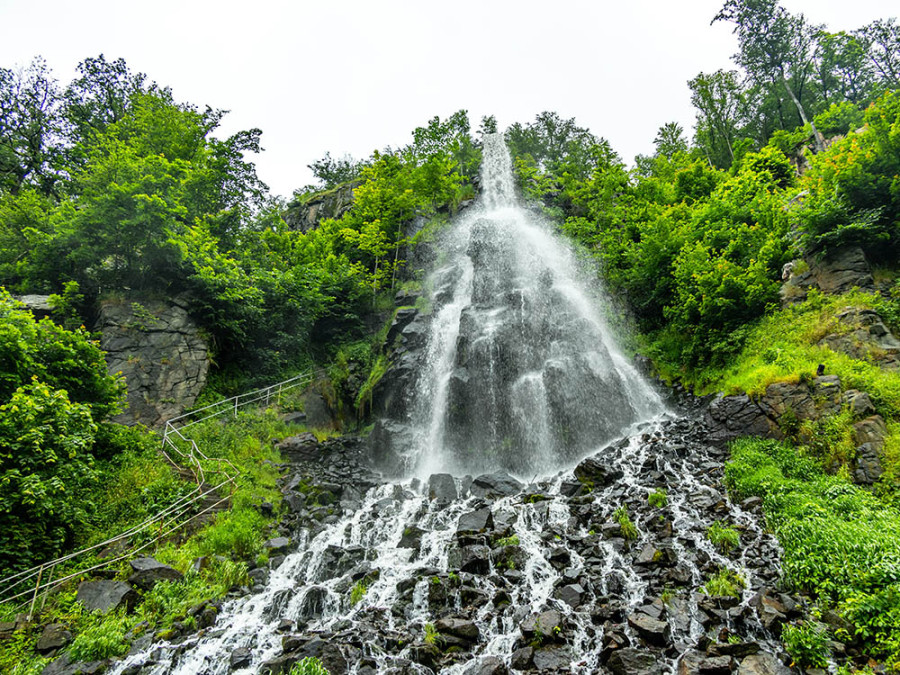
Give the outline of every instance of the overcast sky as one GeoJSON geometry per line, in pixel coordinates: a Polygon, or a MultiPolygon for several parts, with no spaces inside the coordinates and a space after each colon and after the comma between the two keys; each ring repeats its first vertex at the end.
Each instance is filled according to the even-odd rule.
{"type": "MultiPolygon", "coordinates": [[[[495,114],[502,128],[515,121],[528,122],[542,110],[554,110],[607,138],[626,160],[651,151],[654,134],[663,123],[675,120],[690,129],[694,116],[686,81],[699,73],[729,66],[737,45],[729,24],[709,25],[722,0],[555,0],[458,0],[438,3],[425,0],[256,0],[252,2],[177,0],[146,2],[83,0],[0,0],[0,67],[25,66],[35,55],[43,55],[61,82],[68,83],[79,60],[102,53],[110,60],[123,56],[131,68],[172,89],[178,100],[231,110],[223,126],[225,132],[261,127],[265,152],[255,158],[259,173],[275,194],[287,195],[313,179],[306,165],[326,153],[364,157],[376,149],[409,143],[411,131],[436,115],[445,117],[459,109],[467,109],[475,129],[482,115],[495,114]]],[[[783,0],[784,6],[834,30],[851,30],[875,19],[897,15],[897,0],[783,0]]]]}

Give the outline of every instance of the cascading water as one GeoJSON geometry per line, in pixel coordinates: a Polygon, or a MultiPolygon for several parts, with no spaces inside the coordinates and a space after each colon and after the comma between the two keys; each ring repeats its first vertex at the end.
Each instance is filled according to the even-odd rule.
{"type": "Polygon", "coordinates": [[[405,383],[410,402],[398,420],[401,433],[387,440],[402,459],[402,472],[425,476],[440,470],[458,474],[502,469],[523,477],[543,475],[575,461],[636,422],[649,419],[663,411],[661,400],[616,348],[604,318],[605,304],[572,251],[543,221],[516,201],[510,157],[501,134],[485,136],[482,175],[484,190],[479,207],[458,221],[440,243],[446,260],[429,280],[434,288],[429,335],[424,358],[415,381],[405,383]]]}
{"type": "Polygon", "coordinates": [[[311,450],[283,481],[296,551],[253,574],[261,583],[251,594],[228,601],[212,629],[138,650],[114,667],[113,673],[168,675],[285,672],[303,656],[318,656],[334,675],[539,672],[641,674],[672,672],[679,661],[687,673],[724,673],[753,651],[776,648],[751,601],[777,579],[777,547],[752,513],[730,503],[721,495],[722,453],[704,443],[703,425],[666,414],[659,398],[615,348],[603,318],[603,304],[579,270],[575,256],[541,221],[516,203],[508,153],[499,136],[485,138],[482,203],[452,226],[441,246],[445,258],[431,277],[431,312],[408,312],[395,337],[396,385],[381,392],[386,416],[376,437],[383,455],[399,458],[407,477],[357,493],[364,478],[335,445],[311,450]],[[745,582],[735,598],[710,598],[699,591],[720,568],[735,571],[745,582]],[[717,550],[706,537],[707,527],[719,520],[732,522],[741,532],[741,548],[730,553],[717,550]],[[324,481],[331,499],[312,502],[296,490],[317,480],[324,481]],[[662,504],[647,501],[653,491],[666,494],[662,504]]]}

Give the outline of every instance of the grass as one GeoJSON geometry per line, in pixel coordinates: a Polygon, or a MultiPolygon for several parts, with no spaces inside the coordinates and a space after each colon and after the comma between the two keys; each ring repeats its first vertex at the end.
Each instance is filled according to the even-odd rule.
{"type": "Polygon", "coordinates": [[[655,508],[661,508],[667,506],[667,492],[663,489],[658,489],[648,494],[648,501],[649,505],[655,508]]]}
{"type": "Polygon", "coordinates": [[[723,568],[710,578],[700,590],[705,594],[711,596],[727,596],[740,597],[741,592],[746,586],[745,580],[738,574],[732,570],[723,568]]]}
{"type": "Polygon", "coordinates": [[[631,520],[627,510],[623,505],[614,511],[613,518],[620,526],[623,537],[627,540],[636,540],[639,536],[639,532],[631,520]]]}
{"type": "Polygon", "coordinates": [[[707,530],[707,536],[711,543],[721,552],[726,553],[738,547],[740,543],[740,537],[738,531],[732,527],[717,521],[712,524],[707,530]]]}
{"type": "Polygon", "coordinates": [[[851,328],[841,324],[836,317],[841,310],[849,306],[873,309],[879,307],[880,297],[860,291],[854,291],[840,296],[823,296],[813,291],[805,302],[768,315],[750,329],[744,348],[726,367],[701,369],[687,375],[686,384],[693,387],[698,395],[720,391],[727,394],[744,393],[761,396],[770,384],[781,382],[796,383],[814,377],[820,363],[824,365],[826,374],[839,376],[845,389],[855,388],[868,392],[878,412],[886,419],[900,419],[900,373],[884,370],[874,364],[859,360],[817,344],[827,333],[847,331],[851,328]]]}

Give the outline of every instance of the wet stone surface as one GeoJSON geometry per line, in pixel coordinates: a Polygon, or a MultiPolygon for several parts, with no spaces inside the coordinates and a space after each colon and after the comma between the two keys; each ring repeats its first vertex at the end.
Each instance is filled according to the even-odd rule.
{"type": "Polygon", "coordinates": [[[285,556],[280,564],[254,577],[256,592],[225,604],[210,628],[174,643],[157,643],[113,666],[113,673],[281,673],[306,656],[318,656],[332,673],[663,673],[715,675],[788,671],[777,636],[784,623],[802,616],[805,600],[785,594],[779,586],[778,546],[761,528],[758,502],[730,503],[722,484],[724,452],[706,443],[703,423],[682,419],[649,424],[632,437],[614,442],[571,470],[529,485],[499,474],[450,481],[448,476],[396,484],[385,482],[365,463],[366,450],[357,440],[306,442],[281,479],[286,501],[276,549],[285,556]],[[703,585],[723,568],[737,573],[745,583],[739,597],[705,595],[703,585]],[[719,520],[740,532],[740,547],[722,554],[707,540],[706,529],[719,520]],[[648,495],[665,489],[666,504],[651,506],[648,495]]]}

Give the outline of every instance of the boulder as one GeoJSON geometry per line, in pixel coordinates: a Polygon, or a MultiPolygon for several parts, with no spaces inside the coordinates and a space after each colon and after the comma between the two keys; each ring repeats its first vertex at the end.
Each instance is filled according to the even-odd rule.
{"type": "Polygon", "coordinates": [[[105,671],[109,662],[106,660],[87,662],[78,662],[72,661],[70,656],[66,653],[50,663],[41,672],[42,675],[98,675],[105,671]]]}
{"type": "Polygon", "coordinates": [[[517,493],[522,489],[523,485],[514,478],[503,472],[481,475],[474,479],[470,489],[471,494],[475,496],[490,499],[494,499],[513,495],[517,493]]]}
{"type": "Polygon", "coordinates": [[[671,632],[667,622],[655,619],[644,613],[635,613],[628,616],[627,620],[630,627],[643,639],[649,644],[660,647],[666,647],[671,641],[671,632]]]}
{"type": "Polygon", "coordinates": [[[39,653],[44,654],[63,648],[71,642],[72,635],[63,624],[54,623],[46,626],[36,644],[35,648],[39,653]]]}
{"type": "Polygon", "coordinates": [[[784,665],[773,655],[767,652],[763,652],[745,657],[741,662],[736,675],[790,675],[791,669],[784,665]]]}
{"type": "Polygon", "coordinates": [[[466,675],[506,675],[510,672],[500,659],[494,656],[480,657],[476,662],[469,664],[463,672],[466,675]]]}
{"type": "Polygon", "coordinates": [[[839,332],[827,335],[818,342],[819,346],[827,346],[833,351],[846,354],[852,358],[867,361],[887,369],[896,370],[900,367],[900,340],[892,334],[878,314],[869,308],[849,307],[835,314],[843,329],[839,332]]]}
{"type": "Polygon", "coordinates": [[[124,607],[130,609],[138,601],[138,594],[131,586],[124,582],[107,580],[84,581],[78,587],[76,599],[89,611],[97,611],[106,612],[124,607]]]}
{"type": "Polygon", "coordinates": [[[397,547],[400,548],[419,549],[424,530],[414,525],[405,528],[397,547]]]}
{"type": "Polygon", "coordinates": [[[483,533],[489,530],[493,529],[493,520],[490,508],[485,507],[475,511],[469,512],[460,516],[457,527],[457,536],[469,536],[483,533]]]}
{"type": "Polygon", "coordinates": [[[291,540],[286,537],[276,537],[267,541],[263,544],[263,548],[271,555],[286,555],[289,551],[291,544],[291,540]]]}
{"type": "Polygon", "coordinates": [[[146,591],[152,589],[155,584],[161,581],[177,581],[183,578],[182,573],[167,565],[161,563],[150,557],[143,557],[132,560],[130,564],[134,573],[128,577],[128,582],[132,585],[146,591]]]}
{"type": "Polygon", "coordinates": [[[536,639],[541,640],[556,640],[563,630],[564,619],[562,615],[555,610],[548,610],[546,611],[531,615],[520,624],[520,630],[527,641],[536,639]]]}
{"type": "Polygon", "coordinates": [[[653,654],[644,649],[630,648],[623,648],[613,652],[606,664],[607,668],[615,675],[662,675],[666,670],[653,654]]]}
{"type": "Polygon", "coordinates": [[[232,670],[249,667],[251,664],[252,657],[251,650],[245,647],[241,647],[233,650],[229,658],[230,666],[232,670]]]}
{"type": "Polygon", "coordinates": [[[605,487],[620,479],[624,474],[620,471],[612,468],[607,460],[601,457],[595,457],[586,458],[575,467],[574,472],[575,477],[583,484],[591,484],[594,488],[605,487]]]}
{"type": "Polygon", "coordinates": [[[460,551],[460,571],[481,575],[487,575],[490,571],[490,550],[487,546],[481,545],[464,546],[460,551]]]}
{"type": "Polygon", "coordinates": [[[437,631],[442,635],[455,637],[470,643],[477,643],[480,638],[480,631],[477,625],[473,621],[462,618],[450,617],[441,619],[435,622],[434,626],[437,631]]]}
{"type": "Polygon", "coordinates": [[[559,672],[564,670],[568,671],[570,666],[574,660],[571,649],[567,646],[557,646],[553,647],[534,650],[533,659],[534,668],[540,672],[559,672]]]}
{"type": "Polygon", "coordinates": [[[434,474],[429,477],[428,486],[429,499],[433,501],[436,500],[442,502],[450,502],[455,501],[458,497],[455,481],[452,475],[444,473],[442,474],[434,474]]]}

